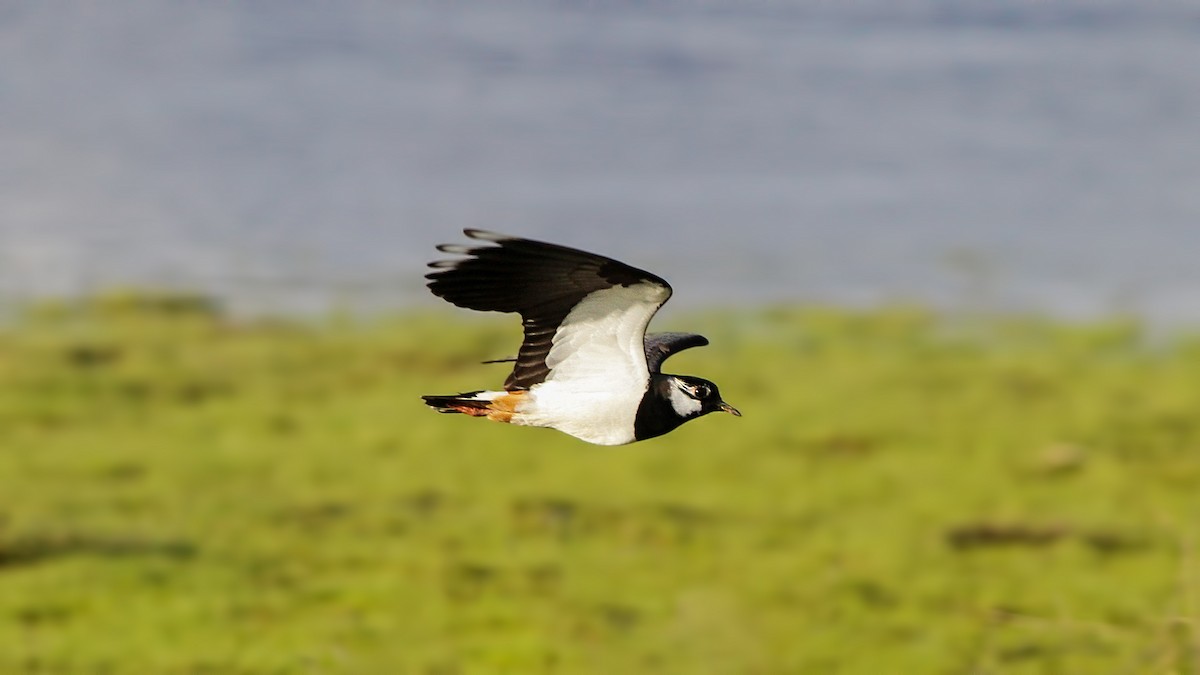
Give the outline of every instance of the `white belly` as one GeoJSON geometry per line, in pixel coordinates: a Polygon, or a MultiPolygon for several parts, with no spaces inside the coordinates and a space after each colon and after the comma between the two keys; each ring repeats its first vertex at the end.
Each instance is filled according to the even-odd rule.
{"type": "Polygon", "coordinates": [[[519,406],[512,420],[513,424],[553,428],[588,442],[601,445],[620,445],[633,442],[635,417],[644,392],[576,391],[560,382],[546,381],[533,387],[519,406]]]}

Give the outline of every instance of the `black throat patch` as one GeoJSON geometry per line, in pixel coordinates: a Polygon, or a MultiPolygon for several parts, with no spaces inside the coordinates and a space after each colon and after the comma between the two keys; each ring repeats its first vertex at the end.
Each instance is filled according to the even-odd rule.
{"type": "Polygon", "coordinates": [[[669,375],[652,373],[648,388],[640,404],[635,417],[634,434],[636,440],[644,440],[668,433],[693,417],[680,417],[673,407],[670,398],[670,389],[673,385],[669,375]]]}

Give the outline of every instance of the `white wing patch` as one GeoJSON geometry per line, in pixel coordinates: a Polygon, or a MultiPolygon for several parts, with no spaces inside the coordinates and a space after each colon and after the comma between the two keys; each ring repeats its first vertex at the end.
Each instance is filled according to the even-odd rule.
{"type": "Polygon", "coordinates": [[[568,382],[580,390],[612,391],[629,387],[644,391],[649,377],[643,342],[646,328],[652,316],[668,296],[667,290],[658,285],[643,283],[627,287],[616,287],[592,293],[573,308],[556,331],[546,362],[551,371],[546,380],[568,382]]]}
{"type": "Polygon", "coordinates": [[[630,286],[619,286],[591,293],[574,307],[556,331],[546,362],[551,371],[545,381],[531,388],[534,400],[521,407],[521,423],[555,428],[590,442],[610,445],[632,442],[635,416],[650,379],[645,355],[644,336],[650,319],[671,294],[668,289],[653,283],[640,283],[630,286]]]}

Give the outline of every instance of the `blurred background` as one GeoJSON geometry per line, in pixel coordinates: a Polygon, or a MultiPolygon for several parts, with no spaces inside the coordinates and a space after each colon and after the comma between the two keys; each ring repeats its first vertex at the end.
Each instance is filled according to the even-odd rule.
{"type": "Polygon", "coordinates": [[[84,293],[115,285],[183,287],[213,293],[236,308],[250,312],[395,307],[429,303],[420,278],[433,246],[473,226],[554,240],[610,254],[659,272],[676,285],[676,307],[816,300],[868,305],[894,299],[1084,316],[1130,311],[1165,323],[1200,319],[1200,10],[1193,1],[859,0],[851,2],[567,2],[529,0],[476,2],[42,3],[6,3],[0,15],[0,291],[6,299],[84,293]]]}
{"type": "Polygon", "coordinates": [[[1200,675],[1200,3],[1180,0],[663,0],[273,1],[247,2],[0,3],[0,673],[413,673],[418,675],[896,673],[1200,675]],[[673,357],[670,369],[709,377],[746,417],[712,416],[633,447],[596,449],[560,433],[432,414],[417,398],[499,385],[506,367],[478,363],[514,352],[517,320],[456,311],[424,290],[425,263],[466,227],[498,230],[602,252],[669,278],[677,292],[655,329],[701,332],[713,345],[673,357]]]}

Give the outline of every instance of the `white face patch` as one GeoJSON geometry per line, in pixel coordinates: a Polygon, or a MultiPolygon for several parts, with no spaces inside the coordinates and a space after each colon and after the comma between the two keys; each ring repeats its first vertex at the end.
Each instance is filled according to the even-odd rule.
{"type": "Polygon", "coordinates": [[[672,379],[672,386],[669,391],[670,401],[675,412],[681,417],[689,417],[699,413],[702,407],[702,403],[685,392],[683,388],[689,386],[685,383],[676,379],[672,379]]]}

